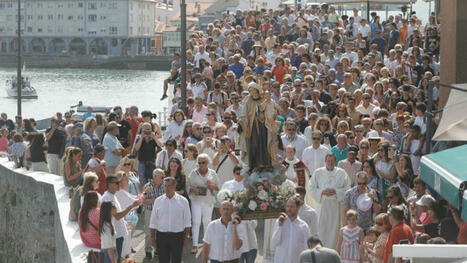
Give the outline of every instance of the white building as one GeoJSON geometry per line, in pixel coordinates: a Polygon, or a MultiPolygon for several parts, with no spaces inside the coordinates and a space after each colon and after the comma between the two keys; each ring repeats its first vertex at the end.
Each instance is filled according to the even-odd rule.
{"type": "MultiPolygon", "coordinates": [[[[110,55],[132,55],[143,54],[150,51],[150,40],[154,35],[155,19],[155,1],[150,0],[22,0],[21,7],[21,25],[23,36],[22,46],[25,53],[46,54],[70,54],[83,55],[87,54],[110,55]]],[[[0,0],[0,53],[13,54],[17,49],[17,0],[0,0]]]]}

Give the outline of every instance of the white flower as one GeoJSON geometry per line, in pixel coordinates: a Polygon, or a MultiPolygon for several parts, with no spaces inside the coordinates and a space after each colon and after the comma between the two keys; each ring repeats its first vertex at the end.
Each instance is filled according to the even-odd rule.
{"type": "Polygon", "coordinates": [[[257,203],[255,201],[251,200],[250,201],[248,205],[248,208],[253,211],[255,211],[255,210],[257,207],[257,203]]]}
{"type": "Polygon", "coordinates": [[[265,202],[268,198],[268,193],[264,190],[262,190],[258,192],[257,197],[262,200],[265,200],[265,202]]]}
{"type": "Polygon", "coordinates": [[[223,189],[219,191],[217,195],[217,198],[219,202],[228,201],[230,201],[232,197],[232,194],[230,190],[226,189],[223,189]]]}

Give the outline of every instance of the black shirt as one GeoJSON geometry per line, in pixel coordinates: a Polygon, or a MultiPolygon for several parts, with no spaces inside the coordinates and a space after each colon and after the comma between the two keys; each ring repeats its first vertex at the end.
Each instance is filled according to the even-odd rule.
{"type": "Polygon", "coordinates": [[[44,151],[48,150],[47,149],[46,145],[41,147],[32,147],[30,148],[31,158],[31,162],[46,162],[44,151]]]}
{"type": "Polygon", "coordinates": [[[13,121],[9,119],[8,118],[5,122],[3,119],[0,119],[0,128],[5,128],[9,130],[10,131],[14,130],[15,129],[15,125],[13,121]]]}
{"type": "MultiPolygon", "coordinates": [[[[57,154],[61,157],[64,151],[66,143],[66,134],[63,130],[59,129],[56,129],[51,137],[48,142],[48,153],[51,154],[57,154]]],[[[46,134],[47,133],[52,129],[50,128],[46,130],[46,134]]]]}
{"type": "MultiPolygon", "coordinates": [[[[148,142],[145,142],[147,141],[143,139],[141,146],[138,152],[138,160],[141,162],[150,161],[154,161],[156,157],[156,150],[157,144],[154,139],[152,139],[148,142]]],[[[139,140],[142,139],[141,137],[137,139],[139,140]]]]}
{"type": "Polygon", "coordinates": [[[120,127],[119,128],[119,134],[117,137],[122,145],[122,146],[126,148],[127,147],[130,145],[128,139],[128,134],[131,129],[131,126],[129,122],[125,120],[122,120],[118,123],[122,126],[120,127]]]}

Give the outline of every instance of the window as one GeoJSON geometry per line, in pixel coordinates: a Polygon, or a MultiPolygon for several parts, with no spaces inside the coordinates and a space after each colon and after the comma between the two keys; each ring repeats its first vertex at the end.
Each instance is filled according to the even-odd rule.
{"type": "Polygon", "coordinates": [[[30,20],[34,19],[33,18],[33,16],[31,15],[27,15],[27,19],[30,20]]]}
{"type": "Polygon", "coordinates": [[[53,20],[53,15],[48,15],[48,20],[53,20]]]}
{"type": "Polygon", "coordinates": [[[98,32],[94,31],[88,31],[88,34],[90,35],[94,35],[98,32]]]}
{"type": "Polygon", "coordinates": [[[95,3],[88,3],[88,9],[92,10],[97,9],[97,4],[95,3]]]}
{"type": "Polygon", "coordinates": [[[69,17],[68,15],[68,20],[73,20],[74,17],[71,15],[69,17]]]}
{"type": "Polygon", "coordinates": [[[106,18],[106,16],[100,16],[100,20],[105,20],[106,18]]]}
{"type": "Polygon", "coordinates": [[[83,7],[83,3],[78,3],[78,7],[81,8],[83,7]]]}
{"type": "Polygon", "coordinates": [[[73,8],[73,3],[68,3],[68,8],[73,8]]]}
{"type": "Polygon", "coordinates": [[[109,34],[114,35],[118,34],[118,27],[112,26],[110,27],[109,28],[109,34]]]}
{"type": "Polygon", "coordinates": [[[37,31],[38,32],[40,33],[43,32],[42,28],[38,28],[37,31]]]}
{"type": "Polygon", "coordinates": [[[43,20],[43,16],[42,15],[38,15],[38,18],[36,19],[40,20],[38,21],[43,20]]]}
{"type": "Polygon", "coordinates": [[[7,7],[9,8],[13,8],[13,4],[12,3],[8,3],[7,7]]]}
{"type": "Polygon", "coordinates": [[[112,47],[116,47],[118,44],[118,39],[112,39],[111,43],[112,47]]]}
{"type": "Polygon", "coordinates": [[[101,28],[100,31],[100,33],[105,33],[106,31],[106,29],[105,28],[101,28]]]}
{"type": "Polygon", "coordinates": [[[59,7],[57,8],[63,8],[65,6],[61,3],[60,2],[57,6],[59,7]]]}
{"type": "Polygon", "coordinates": [[[28,27],[27,30],[27,32],[31,33],[33,30],[33,28],[32,27],[28,27]]]}
{"type": "Polygon", "coordinates": [[[118,7],[117,3],[109,3],[109,9],[117,9],[118,7]]]}
{"type": "Polygon", "coordinates": [[[105,8],[106,7],[106,3],[101,2],[100,5],[101,8],[105,8]]]}
{"type": "Polygon", "coordinates": [[[91,22],[95,22],[97,19],[97,15],[88,15],[88,20],[91,22]]]}
{"type": "Polygon", "coordinates": [[[58,20],[63,20],[63,15],[61,14],[58,15],[58,20]]]}
{"type": "Polygon", "coordinates": [[[79,32],[83,32],[85,30],[82,28],[78,28],[77,32],[78,31],[79,32]]]}
{"type": "Polygon", "coordinates": [[[5,8],[5,4],[4,3],[0,3],[0,9],[4,9],[5,8]]]}
{"type": "Polygon", "coordinates": [[[42,3],[38,3],[37,6],[38,8],[42,8],[43,6],[43,4],[42,3]]]}
{"type": "Polygon", "coordinates": [[[83,20],[84,18],[84,17],[80,15],[78,16],[77,17],[78,20],[83,20]]]}

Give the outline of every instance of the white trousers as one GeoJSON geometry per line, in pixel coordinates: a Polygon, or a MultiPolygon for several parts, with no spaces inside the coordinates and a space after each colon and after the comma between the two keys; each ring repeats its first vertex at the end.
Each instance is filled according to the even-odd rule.
{"type": "Polygon", "coordinates": [[[57,175],[61,175],[61,171],[62,163],[61,159],[60,159],[58,154],[47,154],[47,162],[50,173],[57,175]]]}
{"type": "Polygon", "coordinates": [[[201,222],[203,223],[203,231],[205,232],[207,228],[207,225],[211,222],[213,209],[213,205],[198,201],[192,201],[191,206],[192,204],[192,228],[193,246],[197,246],[198,245],[201,222]]]}
{"type": "Polygon", "coordinates": [[[49,170],[46,163],[44,162],[31,162],[31,170],[33,171],[37,171],[49,173],[49,170]]]}

